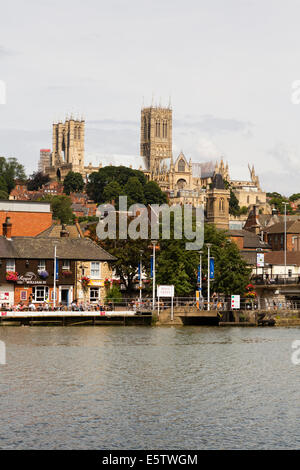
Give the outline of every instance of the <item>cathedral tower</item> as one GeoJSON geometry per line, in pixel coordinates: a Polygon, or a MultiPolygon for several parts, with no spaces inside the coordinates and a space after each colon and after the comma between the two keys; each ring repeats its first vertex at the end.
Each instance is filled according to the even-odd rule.
{"type": "Polygon", "coordinates": [[[150,175],[156,175],[159,171],[161,161],[165,159],[171,159],[172,155],[172,108],[151,107],[141,109],[141,124],[140,147],[140,155],[144,158],[147,170],[150,171],[150,175]]]}
{"type": "Polygon", "coordinates": [[[53,123],[52,149],[51,162],[50,168],[45,169],[51,178],[63,179],[69,171],[77,172],[83,174],[84,174],[84,150],[85,128],[85,124],[84,120],[77,120],[72,118],[66,119],[65,123],[53,123]]]}
{"type": "Polygon", "coordinates": [[[224,181],[221,174],[215,174],[213,180],[211,187],[207,193],[207,222],[215,225],[219,229],[228,230],[229,226],[229,207],[230,191],[225,189],[224,181]]]}

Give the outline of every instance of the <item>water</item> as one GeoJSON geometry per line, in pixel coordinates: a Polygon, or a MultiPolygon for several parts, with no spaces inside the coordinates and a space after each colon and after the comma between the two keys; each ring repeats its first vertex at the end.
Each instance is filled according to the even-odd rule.
{"type": "Polygon", "coordinates": [[[300,446],[299,419],[299,381],[300,367],[291,363],[292,341],[300,338],[300,329],[294,328],[139,327],[1,327],[0,339],[6,342],[7,365],[0,365],[0,418],[0,447],[4,449],[247,449],[294,449],[300,446]]]}

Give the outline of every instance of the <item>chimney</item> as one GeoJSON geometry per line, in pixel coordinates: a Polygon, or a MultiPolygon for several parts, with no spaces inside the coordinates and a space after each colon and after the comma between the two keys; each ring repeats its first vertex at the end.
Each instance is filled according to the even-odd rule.
{"type": "Polygon", "coordinates": [[[65,225],[63,223],[62,228],[60,232],[60,237],[63,238],[67,238],[69,237],[69,233],[66,229],[65,225]]]}
{"type": "Polygon", "coordinates": [[[12,225],[10,217],[6,217],[6,219],[4,223],[3,224],[3,236],[9,240],[11,239],[12,231],[12,225]]]}

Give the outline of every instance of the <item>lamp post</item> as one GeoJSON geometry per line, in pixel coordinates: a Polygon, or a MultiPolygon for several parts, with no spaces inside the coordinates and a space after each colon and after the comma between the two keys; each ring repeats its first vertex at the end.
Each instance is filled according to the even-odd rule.
{"type": "Polygon", "coordinates": [[[139,275],[140,273],[139,280],[139,291],[140,289],[139,296],[140,303],[142,300],[142,258],[143,250],[140,250],[140,264],[139,275]]]}
{"type": "Polygon", "coordinates": [[[212,245],[211,243],[207,243],[208,253],[208,281],[207,296],[208,300],[207,309],[209,312],[210,308],[210,249],[212,245]]]}
{"type": "Polygon", "coordinates": [[[55,244],[54,249],[54,277],[53,298],[53,308],[57,307],[56,306],[56,270],[57,272],[56,263],[57,263],[56,254],[57,247],[55,244]]]}
{"type": "Polygon", "coordinates": [[[202,293],[202,253],[203,253],[201,249],[199,252],[199,258],[200,256],[199,263],[199,297],[203,298],[202,293]]]}
{"type": "Polygon", "coordinates": [[[152,304],[152,308],[153,312],[155,308],[155,290],[156,286],[155,285],[156,281],[155,276],[155,252],[157,241],[158,240],[152,240],[153,250],[153,277],[152,282],[153,280],[153,295],[152,304]]]}
{"type": "Polygon", "coordinates": [[[287,258],[287,253],[286,255],[287,249],[287,228],[286,211],[286,207],[288,204],[288,202],[283,202],[284,206],[284,268],[285,279],[284,282],[285,282],[286,278],[287,258]]]}

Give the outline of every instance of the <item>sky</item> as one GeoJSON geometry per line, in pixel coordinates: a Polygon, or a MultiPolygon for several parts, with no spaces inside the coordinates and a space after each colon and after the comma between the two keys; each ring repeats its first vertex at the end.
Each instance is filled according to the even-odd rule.
{"type": "Polygon", "coordinates": [[[177,156],[181,151],[194,162],[224,159],[229,165],[231,179],[249,179],[248,163],[254,165],[263,189],[288,195],[300,191],[300,105],[292,99],[293,84],[300,79],[300,2],[296,0],[146,0],[58,0],[11,0],[0,5],[0,80],[6,84],[6,104],[0,104],[0,155],[17,157],[29,174],[37,170],[40,148],[51,148],[53,122],[72,113],[86,119],[86,163],[133,162],[139,167],[140,110],[143,105],[173,103],[173,156],[177,156]]]}

